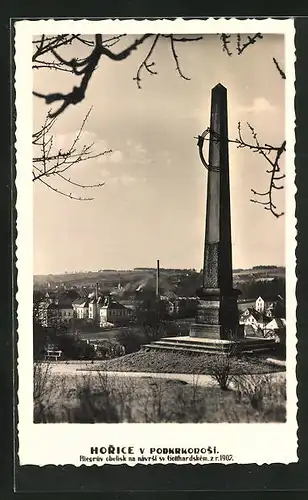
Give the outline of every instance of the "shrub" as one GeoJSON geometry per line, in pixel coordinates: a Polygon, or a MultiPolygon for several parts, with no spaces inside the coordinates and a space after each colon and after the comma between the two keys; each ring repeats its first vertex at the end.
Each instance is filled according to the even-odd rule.
{"type": "Polygon", "coordinates": [[[104,339],[100,344],[98,348],[98,352],[103,359],[112,359],[120,356],[125,354],[126,351],[124,346],[116,339],[104,339]]]}
{"type": "Polygon", "coordinates": [[[51,399],[53,392],[54,387],[51,380],[51,364],[49,363],[36,361],[33,366],[33,392],[34,414],[34,423],[46,423],[46,414],[47,414],[51,404],[51,399]]]}
{"type": "Polygon", "coordinates": [[[100,384],[96,392],[94,389],[92,377],[88,376],[84,376],[77,383],[76,391],[77,403],[70,411],[70,417],[73,422],[80,423],[94,423],[98,422],[117,423],[120,421],[114,392],[108,381],[107,377],[99,377],[100,384]]]}
{"type": "Polygon", "coordinates": [[[239,352],[237,343],[231,345],[229,349],[223,346],[222,346],[220,351],[216,354],[212,355],[209,361],[209,373],[214,380],[218,382],[219,385],[222,390],[228,390],[231,379],[231,375],[235,368],[237,364],[237,357],[239,352]]]}
{"type": "Polygon", "coordinates": [[[230,382],[231,371],[232,363],[231,359],[228,355],[224,354],[217,355],[213,355],[213,359],[209,362],[209,373],[212,378],[217,381],[219,385],[222,390],[227,390],[230,382]]]}
{"type": "Polygon", "coordinates": [[[259,411],[263,410],[264,406],[264,398],[269,392],[271,384],[271,378],[269,374],[245,374],[234,377],[233,384],[237,393],[239,400],[241,400],[243,396],[247,398],[254,409],[259,411]]]}
{"type": "Polygon", "coordinates": [[[123,330],[116,334],[115,338],[119,344],[123,346],[126,354],[130,354],[139,350],[143,344],[147,343],[148,339],[141,331],[133,330],[123,330]]]}

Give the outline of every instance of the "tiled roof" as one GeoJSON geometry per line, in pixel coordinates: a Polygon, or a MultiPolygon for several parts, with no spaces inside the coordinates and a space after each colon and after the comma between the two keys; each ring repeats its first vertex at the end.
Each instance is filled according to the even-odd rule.
{"type": "Polygon", "coordinates": [[[58,309],[58,305],[54,303],[49,303],[51,304],[47,304],[46,309],[58,309]]]}
{"type": "Polygon", "coordinates": [[[261,298],[260,297],[266,302],[275,302],[282,301],[284,300],[282,296],[280,295],[262,294],[262,295],[257,298],[261,298]]]}
{"type": "Polygon", "coordinates": [[[276,329],[276,326],[278,329],[285,328],[286,324],[286,322],[284,318],[274,318],[273,320],[268,323],[267,327],[269,328],[276,329]]]}
{"type": "Polygon", "coordinates": [[[116,301],[113,301],[109,300],[109,301],[105,303],[107,304],[103,303],[103,307],[111,309],[128,309],[125,306],[120,303],[116,301]]]}
{"type": "Polygon", "coordinates": [[[63,300],[58,303],[58,307],[61,309],[72,309],[72,301],[70,300],[63,300]]]}
{"type": "Polygon", "coordinates": [[[105,298],[105,297],[100,295],[96,300],[96,297],[91,298],[89,301],[89,303],[94,304],[104,302],[105,298]]]}
{"type": "Polygon", "coordinates": [[[261,321],[264,322],[272,320],[264,314],[251,307],[249,307],[241,314],[241,318],[243,319],[249,317],[250,314],[251,315],[259,322],[261,321]],[[249,316],[248,314],[247,316],[247,311],[249,311],[249,316]]]}
{"type": "Polygon", "coordinates": [[[73,305],[80,305],[80,306],[84,305],[85,307],[87,306],[89,302],[87,298],[83,297],[84,298],[77,298],[74,302],[73,300],[73,305]]]}

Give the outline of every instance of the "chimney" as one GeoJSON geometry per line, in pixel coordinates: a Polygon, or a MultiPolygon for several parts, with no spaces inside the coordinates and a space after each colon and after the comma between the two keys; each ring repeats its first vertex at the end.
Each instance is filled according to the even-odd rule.
{"type": "Polygon", "coordinates": [[[98,299],[99,285],[100,284],[96,283],[95,290],[95,295],[96,301],[98,299]]]}
{"type": "Polygon", "coordinates": [[[160,271],[160,264],[158,259],[157,261],[156,278],[156,296],[157,300],[159,299],[160,295],[159,285],[160,271]]]}

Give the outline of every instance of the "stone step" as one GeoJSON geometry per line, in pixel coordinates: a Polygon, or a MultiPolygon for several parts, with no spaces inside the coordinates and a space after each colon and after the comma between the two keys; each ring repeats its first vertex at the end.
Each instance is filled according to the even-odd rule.
{"type": "MultiPolygon", "coordinates": [[[[228,344],[211,343],[203,342],[198,343],[186,341],[182,343],[179,341],[173,342],[170,340],[163,340],[153,342],[150,344],[146,344],[141,347],[146,348],[164,350],[173,350],[190,352],[199,353],[215,353],[220,352],[227,349],[228,344]]],[[[241,347],[241,352],[246,353],[261,352],[265,352],[270,351],[275,349],[276,345],[273,341],[269,341],[268,341],[254,343],[254,342],[243,343],[241,347]]]]}
{"type": "MultiPolygon", "coordinates": [[[[163,338],[157,341],[152,342],[154,343],[165,344],[175,344],[180,345],[201,347],[226,348],[231,347],[233,343],[224,341],[221,342],[208,339],[207,340],[203,339],[199,341],[186,339],[176,338],[172,338],[163,338]]],[[[242,348],[255,347],[253,348],[262,347],[274,346],[275,342],[271,339],[261,339],[254,340],[256,339],[244,339],[239,344],[242,348]]]]}
{"type": "MultiPolygon", "coordinates": [[[[209,338],[204,338],[190,337],[187,336],[183,337],[166,337],[154,342],[169,342],[182,344],[195,345],[214,345],[212,346],[223,345],[228,346],[235,343],[234,342],[226,340],[213,339],[209,338]]],[[[244,346],[262,344],[268,344],[273,343],[273,339],[269,339],[258,337],[249,337],[243,339],[238,342],[244,346]]]]}
{"type": "Polygon", "coordinates": [[[154,346],[162,347],[167,346],[165,347],[179,348],[186,349],[188,348],[197,350],[201,352],[204,352],[204,350],[213,350],[213,351],[217,350],[217,345],[207,344],[209,345],[201,344],[197,345],[185,343],[182,344],[178,342],[176,343],[160,341],[157,341],[150,344],[151,346],[156,347],[154,346]]]}
{"type": "Polygon", "coordinates": [[[150,344],[146,344],[142,346],[142,349],[149,348],[149,349],[160,350],[185,351],[184,352],[203,354],[206,352],[205,349],[196,348],[184,346],[180,346],[175,344],[173,345],[166,345],[150,344]]]}

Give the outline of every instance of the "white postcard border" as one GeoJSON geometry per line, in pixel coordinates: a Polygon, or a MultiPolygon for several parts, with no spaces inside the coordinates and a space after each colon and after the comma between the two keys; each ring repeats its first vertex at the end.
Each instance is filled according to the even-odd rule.
{"type": "Polygon", "coordinates": [[[61,465],[70,464],[80,466],[79,455],[90,455],[90,446],[133,446],[137,454],[139,448],[162,447],[195,447],[216,446],[223,453],[232,453],[239,464],[251,463],[261,464],[297,462],[297,442],[296,345],[295,248],[296,244],[294,144],[295,140],[294,82],[295,74],[294,23],[292,19],[278,20],[269,19],[261,20],[251,19],[247,20],[229,19],[188,20],[178,19],[174,21],[164,20],[156,21],[112,20],[97,21],[77,20],[21,20],[16,22],[15,52],[16,130],[16,147],[17,227],[18,311],[18,420],[19,460],[21,465],[32,464],[42,466],[48,464],[61,465]],[[286,244],[287,320],[288,324],[287,347],[287,423],[276,424],[81,424],[34,424],[32,394],[33,381],[32,324],[33,258],[32,244],[33,238],[33,189],[31,173],[32,151],[32,72],[31,68],[32,48],[32,37],[39,34],[80,33],[87,34],[99,31],[109,34],[122,33],[140,34],[148,32],[173,33],[280,33],[285,35],[286,75],[285,97],[287,150],[286,156],[286,244]]]}

